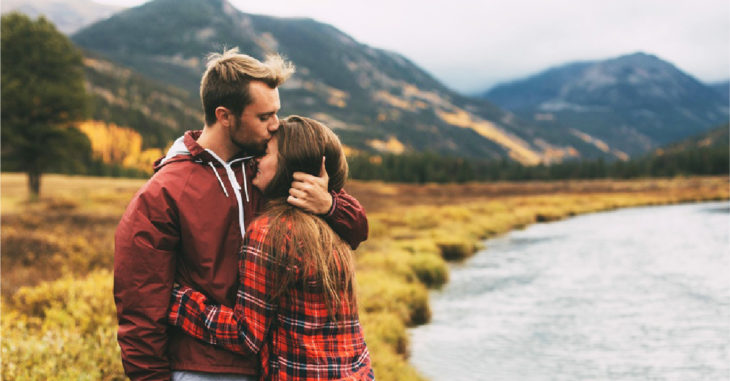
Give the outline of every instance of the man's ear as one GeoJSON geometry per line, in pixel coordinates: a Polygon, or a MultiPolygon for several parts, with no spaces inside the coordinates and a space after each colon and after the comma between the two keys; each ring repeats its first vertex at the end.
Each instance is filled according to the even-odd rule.
{"type": "Polygon", "coordinates": [[[227,127],[229,126],[231,113],[227,108],[220,106],[215,109],[215,114],[217,122],[218,123],[223,126],[227,127]]]}

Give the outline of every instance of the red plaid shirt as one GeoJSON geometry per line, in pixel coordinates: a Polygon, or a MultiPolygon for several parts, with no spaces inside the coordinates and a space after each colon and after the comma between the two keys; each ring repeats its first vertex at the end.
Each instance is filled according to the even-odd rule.
{"type": "Polygon", "coordinates": [[[303,283],[310,282],[298,268],[288,269],[275,259],[274,249],[264,244],[269,224],[268,217],[262,216],[252,223],[247,232],[239,264],[239,288],[234,309],[225,306],[209,304],[206,296],[188,287],[176,288],[173,293],[169,320],[171,324],[182,328],[187,334],[207,342],[224,347],[232,351],[260,353],[261,380],[321,380],[325,379],[374,380],[368,349],[365,343],[356,310],[343,303],[338,312],[341,317],[335,321],[330,320],[323,293],[311,292],[322,288],[303,287],[303,283]],[[286,293],[273,302],[271,297],[275,289],[272,274],[284,271],[295,271],[297,276],[303,282],[293,282],[286,293]]]}

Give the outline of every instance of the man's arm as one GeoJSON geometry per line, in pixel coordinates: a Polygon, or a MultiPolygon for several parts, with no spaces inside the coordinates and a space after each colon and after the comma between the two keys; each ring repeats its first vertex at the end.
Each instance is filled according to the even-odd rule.
{"type": "Polygon", "coordinates": [[[328,214],[324,216],[325,220],[336,233],[355,250],[361,242],[364,242],[368,236],[368,221],[364,209],[356,199],[343,190],[337,193],[333,193],[333,204],[328,214]]]}
{"type": "Polygon", "coordinates": [[[356,199],[342,190],[338,192],[328,192],[329,177],[325,169],[325,164],[323,160],[319,176],[314,176],[301,172],[294,172],[294,179],[287,202],[315,214],[323,216],[332,229],[346,242],[354,249],[362,242],[366,240],[368,235],[368,222],[364,209],[356,199]]]}
{"type": "Polygon", "coordinates": [[[133,380],[170,380],[170,364],[167,355],[167,311],[175,273],[175,253],[179,240],[179,230],[175,213],[165,202],[164,190],[158,189],[153,190],[149,183],[131,201],[117,228],[115,237],[114,280],[114,294],[119,325],[118,340],[121,349],[123,366],[128,377],[133,380]]]}

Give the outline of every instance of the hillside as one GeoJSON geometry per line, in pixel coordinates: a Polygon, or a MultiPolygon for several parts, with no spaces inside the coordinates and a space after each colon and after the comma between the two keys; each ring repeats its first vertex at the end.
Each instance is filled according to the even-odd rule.
{"type": "MultiPolygon", "coordinates": [[[[483,97],[527,119],[533,120],[545,127],[562,129],[578,136],[585,134],[598,138],[597,145],[606,144],[618,158],[621,152],[631,155],[641,154],[655,148],[704,131],[728,121],[728,104],[717,91],[703,84],[666,61],[649,54],[638,53],[607,60],[573,63],[550,69],[525,79],[498,86],[484,93],[483,97]]],[[[586,142],[591,139],[585,135],[586,142]]]]}
{"type": "Polygon", "coordinates": [[[730,81],[721,81],[723,82],[712,83],[707,86],[709,86],[721,95],[726,103],[730,103],[730,81]]]}
{"type": "Polygon", "coordinates": [[[717,149],[726,151],[730,151],[730,125],[727,124],[690,137],[655,150],[654,155],[661,155],[676,154],[688,151],[702,149],[717,149]]]}
{"type": "Polygon", "coordinates": [[[85,52],[84,61],[84,69],[87,82],[87,90],[91,96],[91,119],[131,128],[140,133],[146,148],[152,147],[163,148],[187,129],[201,127],[203,118],[200,103],[197,97],[193,98],[188,92],[174,86],[153,80],[91,52],[85,52]]]}
{"type": "Polygon", "coordinates": [[[297,65],[297,74],[282,87],[283,115],[295,113],[307,115],[320,119],[336,130],[346,144],[354,149],[372,152],[393,152],[428,151],[461,156],[487,158],[508,157],[527,164],[586,155],[600,155],[601,151],[577,136],[540,128],[482,100],[466,98],[450,90],[403,56],[363,45],[333,27],[308,19],[287,19],[244,14],[222,0],[156,0],[139,7],[126,10],[78,32],[72,39],[80,46],[129,67],[147,77],[180,87],[188,92],[191,98],[196,98],[206,53],[237,45],[243,52],[261,58],[268,52],[280,52],[297,65]]]}

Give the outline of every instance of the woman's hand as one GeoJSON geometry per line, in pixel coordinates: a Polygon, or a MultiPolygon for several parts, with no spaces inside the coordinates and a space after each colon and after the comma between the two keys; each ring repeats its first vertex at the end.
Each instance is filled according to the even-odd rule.
{"type": "Polygon", "coordinates": [[[289,191],[290,196],[287,198],[287,202],[304,210],[317,215],[325,215],[329,212],[333,204],[333,199],[328,190],[329,177],[325,168],[325,157],[323,157],[319,176],[315,176],[302,172],[295,172],[293,175],[294,180],[289,191]]]}
{"type": "Polygon", "coordinates": [[[170,308],[168,312],[168,324],[175,326],[179,326],[180,320],[180,311],[182,300],[185,295],[185,290],[182,289],[181,285],[176,282],[173,286],[172,290],[170,308]]]}

